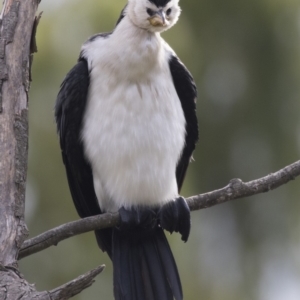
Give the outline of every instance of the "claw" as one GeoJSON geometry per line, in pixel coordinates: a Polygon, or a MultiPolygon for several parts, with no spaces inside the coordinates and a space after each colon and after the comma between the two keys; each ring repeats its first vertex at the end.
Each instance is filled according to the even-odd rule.
{"type": "Polygon", "coordinates": [[[190,214],[190,210],[185,199],[182,197],[178,197],[175,201],[171,201],[166,204],[162,207],[158,213],[158,219],[159,217],[161,227],[171,233],[175,231],[181,233],[181,239],[185,242],[187,241],[190,233],[191,223],[190,214]]]}

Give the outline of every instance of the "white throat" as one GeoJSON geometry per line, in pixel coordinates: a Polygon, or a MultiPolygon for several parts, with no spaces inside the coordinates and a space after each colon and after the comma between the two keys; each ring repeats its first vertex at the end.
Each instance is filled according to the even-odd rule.
{"type": "Polygon", "coordinates": [[[162,47],[164,43],[159,33],[153,33],[135,26],[129,18],[126,16],[116,28],[110,37],[104,40],[99,39],[85,46],[89,52],[87,56],[89,60],[90,69],[93,69],[97,65],[101,64],[101,73],[104,67],[106,72],[112,72],[116,81],[127,78],[128,80],[138,78],[150,72],[159,65],[164,58],[163,55],[162,47]],[[104,48],[103,43],[105,43],[105,50],[104,48]]]}

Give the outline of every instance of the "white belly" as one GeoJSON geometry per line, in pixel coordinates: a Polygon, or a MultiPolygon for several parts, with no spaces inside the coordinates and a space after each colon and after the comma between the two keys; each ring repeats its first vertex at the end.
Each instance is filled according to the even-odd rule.
{"type": "Polygon", "coordinates": [[[101,88],[98,84],[99,93],[91,93],[86,113],[83,135],[86,154],[88,159],[91,163],[93,172],[95,189],[101,208],[107,211],[115,210],[123,206],[128,207],[134,205],[150,205],[161,204],[175,197],[178,192],[175,174],[176,165],[184,144],[184,118],[180,102],[172,84],[166,84],[166,80],[158,79],[155,86],[133,84],[129,85],[120,84],[117,91],[110,95],[101,96],[101,88]]]}
{"type": "MultiPolygon", "coordinates": [[[[115,211],[122,206],[128,207],[139,205],[160,205],[172,199],[178,195],[178,191],[175,173],[177,163],[185,142],[185,120],[180,102],[172,81],[167,59],[152,68],[153,63],[147,61],[141,57],[141,64],[131,67],[127,60],[128,66],[118,69],[118,64],[107,65],[108,59],[99,60],[98,66],[92,68],[87,108],[85,114],[82,134],[86,156],[92,166],[95,190],[101,209],[105,211],[115,211]]],[[[136,60],[140,52],[136,50],[134,58],[136,60]]]]}

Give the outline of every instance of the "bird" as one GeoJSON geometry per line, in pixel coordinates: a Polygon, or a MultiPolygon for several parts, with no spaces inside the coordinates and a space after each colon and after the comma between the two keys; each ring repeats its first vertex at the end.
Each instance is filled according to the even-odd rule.
{"type": "Polygon", "coordinates": [[[63,161],[72,198],[78,213],[81,218],[112,212],[119,212],[120,217],[119,226],[94,231],[100,249],[108,254],[113,264],[113,291],[115,300],[180,300],[184,298],[178,270],[164,231],[179,232],[183,241],[187,241],[191,227],[190,210],[184,197],[180,196],[180,191],[198,139],[198,123],[196,113],[197,89],[192,75],[165,40],[161,37],[161,33],[169,29],[177,23],[181,10],[178,0],[128,0],[118,19],[115,27],[111,32],[95,34],[83,44],[77,63],[67,74],[60,87],[55,106],[55,117],[63,161]]]}

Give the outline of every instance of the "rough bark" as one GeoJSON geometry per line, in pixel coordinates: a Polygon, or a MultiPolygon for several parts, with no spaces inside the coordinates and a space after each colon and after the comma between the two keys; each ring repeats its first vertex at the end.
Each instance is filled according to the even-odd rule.
{"type": "Polygon", "coordinates": [[[36,52],[35,35],[36,27],[40,17],[35,18],[36,11],[40,0],[5,0],[2,7],[0,29],[0,229],[0,300],[33,300],[68,299],[92,284],[94,277],[103,270],[103,265],[52,291],[37,292],[34,286],[28,283],[18,271],[17,257],[24,240],[28,235],[28,231],[24,221],[25,191],[27,168],[28,140],[28,92],[30,84],[30,70],[32,59],[32,52],[36,52]]]}
{"type": "Polygon", "coordinates": [[[87,288],[92,285],[96,276],[104,270],[104,265],[102,265],[57,288],[49,291],[37,292],[34,285],[29,284],[16,269],[6,269],[1,271],[0,276],[0,300],[5,300],[66,300],[80,293],[83,289],[87,288]]]}
{"type": "Polygon", "coordinates": [[[0,229],[0,262],[1,266],[0,277],[0,299],[22,299],[22,294],[30,292],[35,289],[24,281],[18,272],[16,259],[20,248],[28,233],[24,220],[25,190],[27,167],[28,139],[28,102],[29,76],[30,44],[33,25],[38,2],[30,0],[17,1],[8,0],[4,2],[1,14],[0,45],[0,86],[1,90],[0,99],[0,229]]]}
{"type": "Polygon", "coordinates": [[[28,140],[27,104],[28,76],[29,47],[32,25],[27,22],[25,16],[34,19],[34,7],[29,10],[25,2],[13,1],[5,1],[1,29],[1,50],[0,75],[2,91],[1,95],[0,134],[0,209],[0,225],[1,229],[0,236],[0,263],[5,266],[15,266],[17,254],[19,249],[27,235],[27,230],[24,220],[24,209],[28,140]]]}

